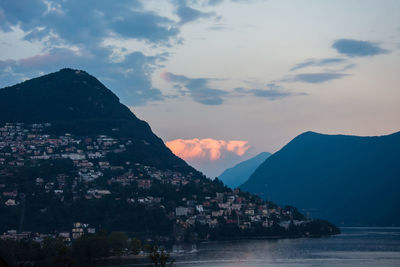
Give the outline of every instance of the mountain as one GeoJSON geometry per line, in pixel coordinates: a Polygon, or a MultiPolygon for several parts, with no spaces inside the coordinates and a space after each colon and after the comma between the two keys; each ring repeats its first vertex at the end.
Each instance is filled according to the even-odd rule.
{"type": "Polygon", "coordinates": [[[267,152],[262,152],[254,157],[247,160],[239,163],[232,167],[225,170],[218,178],[226,185],[231,188],[236,188],[240,185],[247,181],[251,174],[256,170],[258,166],[268,158],[271,154],[267,152]]]}
{"type": "Polygon", "coordinates": [[[312,215],[345,225],[358,226],[383,226],[400,225],[400,196],[399,192],[400,180],[400,132],[384,136],[374,137],[364,137],[340,135],[328,135],[311,132],[307,132],[298,136],[264,162],[240,188],[247,191],[261,195],[264,199],[273,199],[279,204],[291,204],[312,215]]]}
{"type": "Polygon", "coordinates": [[[124,231],[143,240],[151,238],[167,241],[198,240],[240,238],[252,236],[314,236],[335,234],[340,231],[327,221],[309,220],[294,207],[280,207],[257,196],[228,188],[221,181],[209,179],[172,153],[152,131],[147,123],[137,118],[126,106],[122,105],[117,97],[94,77],[83,71],[68,69],[63,69],[57,72],[23,82],[0,90],[0,233],[6,233],[1,237],[16,239],[21,237],[20,232],[27,238],[37,237],[34,233],[58,235],[63,238],[77,239],[84,233],[92,233],[98,231],[124,231]]]}
{"type": "Polygon", "coordinates": [[[135,153],[125,153],[127,157],[134,161],[162,168],[171,167],[187,172],[197,172],[181,159],[176,156],[164,145],[163,141],[154,134],[147,123],[137,118],[125,105],[121,104],[117,96],[94,77],[83,70],[64,69],[60,71],[29,80],[16,85],[0,89],[0,125],[8,122],[31,123],[52,123],[50,132],[56,134],[68,133],[81,136],[88,135],[99,135],[104,134],[116,137],[130,138],[133,143],[135,153]]]}

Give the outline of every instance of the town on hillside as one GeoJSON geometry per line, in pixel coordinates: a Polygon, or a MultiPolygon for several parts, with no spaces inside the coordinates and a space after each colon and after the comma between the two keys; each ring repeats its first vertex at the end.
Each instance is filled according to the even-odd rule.
{"type": "Polygon", "coordinates": [[[310,220],[291,207],[282,208],[271,202],[267,202],[256,196],[236,190],[231,190],[218,181],[199,176],[191,172],[185,173],[167,169],[161,169],[128,160],[122,155],[133,148],[133,141],[128,139],[123,140],[104,135],[77,137],[68,133],[58,136],[48,133],[52,125],[48,123],[35,124],[7,123],[0,128],[0,209],[2,216],[0,228],[2,239],[31,239],[40,242],[47,236],[62,238],[68,242],[85,234],[93,234],[99,231],[122,230],[136,236],[178,241],[215,239],[262,235],[310,235],[310,220]]]}

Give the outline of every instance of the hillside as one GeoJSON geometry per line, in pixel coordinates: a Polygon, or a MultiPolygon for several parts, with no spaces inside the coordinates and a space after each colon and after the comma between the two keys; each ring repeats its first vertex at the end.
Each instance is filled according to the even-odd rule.
{"type": "Polygon", "coordinates": [[[133,144],[132,149],[123,154],[138,162],[161,168],[172,167],[185,172],[197,172],[180,158],[176,157],[152,131],[149,125],[135,116],[125,105],[121,104],[117,96],[108,89],[98,80],[84,71],[69,69],[62,69],[60,71],[29,80],[16,85],[0,89],[0,125],[8,122],[31,123],[49,123],[53,126],[47,132],[58,135],[65,133],[75,134],[79,136],[103,134],[118,138],[130,138],[133,144]],[[134,149],[134,153],[129,153],[134,149]]]}
{"type": "Polygon", "coordinates": [[[267,159],[240,188],[243,190],[258,194],[265,199],[272,199],[282,205],[290,203],[304,212],[308,212],[312,215],[345,225],[382,226],[400,225],[400,195],[398,189],[400,185],[400,166],[399,162],[400,140],[400,132],[389,135],[377,137],[363,137],[339,135],[329,135],[307,132],[298,136],[276,153],[267,159]]]}
{"type": "Polygon", "coordinates": [[[225,170],[218,178],[226,185],[231,188],[236,188],[240,185],[247,181],[251,174],[256,170],[258,166],[268,158],[271,154],[267,152],[263,152],[245,161],[239,163],[232,167],[225,170]]]}
{"type": "Polygon", "coordinates": [[[338,233],[338,228],[325,221],[308,220],[293,207],[280,207],[271,202],[267,202],[256,196],[228,188],[218,180],[210,180],[173,154],[151,130],[147,123],[139,119],[125,106],[120,103],[118,98],[95,78],[84,71],[64,69],[63,70],[37,78],[0,90],[0,233],[4,232],[3,238],[38,237],[33,233],[55,236],[63,232],[63,237],[79,238],[82,234],[100,231],[125,231],[131,236],[162,239],[168,241],[222,239],[264,235],[299,236],[311,236],[338,233]]]}

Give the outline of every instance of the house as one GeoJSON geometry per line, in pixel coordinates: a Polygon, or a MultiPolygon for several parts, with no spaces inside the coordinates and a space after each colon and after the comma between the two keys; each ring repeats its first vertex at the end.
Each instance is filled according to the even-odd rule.
{"type": "Polygon", "coordinates": [[[280,226],[286,229],[287,230],[288,229],[290,225],[290,221],[282,221],[284,222],[280,222],[279,225],[280,226]]]}
{"type": "Polygon", "coordinates": [[[218,224],[218,223],[217,219],[213,219],[215,220],[210,220],[208,223],[210,228],[215,228],[218,224]]]}
{"type": "Polygon", "coordinates": [[[217,211],[212,211],[212,214],[211,212],[212,217],[219,217],[223,215],[224,211],[223,210],[219,210],[217,211]]]}
{"type": "Polygon", "coordinates": [[[83,234],[83,228],[73,228],[72,231],[72,237],[73,239],[77,239],[81,237],[83,234]]]}
{"type": "Polygon", "coordinates": [[[138,181],[138,188],[147,189],[151,188],[152,182],[151,184],[151,180],[145,179],[141,179],[139,180],[138,181]]]}
{"type": "Polygon", "coordinates": [[[245,209],[245,214],[248,215],[254,215],[254,209],[247,209],[246,211],[245,209]]]}
{"type": "Polygon", "coordinates": [[[227,198],[227,202],[232,203],[235,201],[235,196],[228,196],[227,198]]]}
{"type": "Polygon", "coordinates": [[[13,199],[8,199],[5,203],[6,206],[16,206],[17,204],[15,200],[13,199]]]}
{"type": "Polygon", "coordinates": [[[234,210],[240,210],[242,206],[241,204],[232,204],[231,209],[234,210]]]}
{"type": "Polygon", "coordinates": [[[200,213],[204,212],[203,206],[201,205],[196,205],[196,210],[200,213]]]}
{"type": "Polygon", "coordinates": [[[176,216],[187,216],[187,215],[189,211],[190,210],[186,207],[185,207],[179,206],[181,207],[176,207],[176,212],[175,210],[176,216]]]}
{"type": "Polygon", "coordinates": [[[84,154],[80,154],[73,153],[69,154],[63,154],[61,155],[63,159],[64,158],[68,158],[72,160],[82,160],[86,159],[86,155],[84,154]]]}
{"type": "Polygon", "coordinates": [[[57,235],[60,237],[65,241],[68,242],[72,241],[71,240],[71,236],[69,232],[61,232],[57,235]]]}
{"type": "Polygon", "coordinates": [[[72,233],[72,237],[73,239],[77,239],[81,237],[83,234],[88,233],[89,233],[89,229],[92,229],[90,230],[92,233],[93,229],[94,228],[89,228],[89,224],[82,223],[78,222],[74,222],[76,223],[73,223],[72,233]]]}
{"type": "Polygon", "coordinates": [[[251,223],[249,222],[244,222],[239,226],[242,230],[249,229],[251,227],[251,223]]]}
{"type": "Polygon", "coordinates": [[[224,209],[225,209],[229,208],[230,204],[228,203],[220,203],[218,204],[219,208],[224,209]]]}
{"type": "Polygon", "coordinates": [[[3,196],[12,197],[16,197],[18,193],[16,192],[18,191],[13,191],[9,192],[3,192],[3,196]]]}
{"type": "Polygon", "coordinates": [[[272,221],[271,221],[266,220],[262,222],[262,226],[266,228],[270,227],[272,225],[272,221]]]}
{"type": "Polygon", "coordinates": [[[95,193],[101,195],[109,195],[112,193],[108,190],[95,190],[95,193]]]}

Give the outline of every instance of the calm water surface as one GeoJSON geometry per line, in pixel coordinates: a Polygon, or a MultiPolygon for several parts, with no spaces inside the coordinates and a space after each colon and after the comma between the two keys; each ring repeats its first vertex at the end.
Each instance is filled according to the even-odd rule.
{"type": "Polygon", "coordinates": [[[204,243],[197,245],[197,251],[186,252],[177,256],[176,266],[216,266],[221,267],[244,266],[248,267],[271,266],[288,266],[292,267],[303,266],[360,266],[364,267],[371,266],[400,266],[400,228],[342,228],[342,234],[333,237],[309,239],[263,240],[254,240],[223,242],[214,242],[204,243]]]}
{"type": "MultiPolygon", "coordinates": [[[[209,242],[199,244],[195,247],[189,246],[176,248],[177,252],[172,255],[177,260],[174,266],[183,267],[192,266],[203,267],[207,266],[226,267],[244,266],[249,267],[271,266],[286,267],[322,266],[379,267],[400,266],[400,228],[342,228],[342,234],[333,237],[274,240],[247,240],[223,242],[209,242]]],[[[117,263],[100,264],[95,266],[117,266],[122,267],[145,266],[148,265],[126,261],[117,263]]]]}

